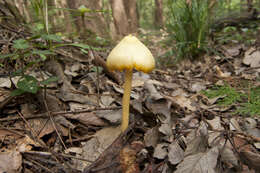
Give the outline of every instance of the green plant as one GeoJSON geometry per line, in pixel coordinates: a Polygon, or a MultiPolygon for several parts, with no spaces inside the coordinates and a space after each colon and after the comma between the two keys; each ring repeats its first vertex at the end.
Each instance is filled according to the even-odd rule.
{"type": "Polygon", "coordinates": [[[236,111],[239,113],[245,115],[258,115],[259,117],[260,113],[260,87],[256,87],[254,88],[250,88],[249,90],[247,102],[241,104],[241,107],[236,111]]]}
{"type": "Polygon", "coordinates": [[[174,1],[172,0],[168,0],[169,15],[169,19],[167,24],[167,28],[170,35],[175,42],[174,48],[178,59],[183,58],[189,58],[193,59],[199,55],[202,52],[206,51],[207,47],[207,38],[209,34],[210,19],[212,12],[213,4],[210,4],[210,0],[191,0],[191,3],[189,3],[185,0],[178,0],[174,1]]]}
{"type": "Polygon", "coordinates": [[[29,41],[24,39],[17,39],[19,40],[14,40],[12,47],[13,51],[13,53],[9,54],[2,54],[0,55],[0,59],[4,59],[8,58],[9,62],[15,61],[20,61],[22,65],[17,70],[12,73],[10,77],[20,76],[20,77],[19,81],[18,79],[17,88],[10,94],[14,96],[22,94],[26,92],[32,93],[36,93],[42,85],[48,85],[50,81],[51,82],[52,82],[58,79],[55,77],[51,77],[45,80],[40,82],[36,78],[29,74],[25,74],[26,70],[36,65],[36,66],[47,59],[47,56],[56,54],[53,51],[49,50],[41,50],[34,46],[33,46],[32,42],[29,41]]]}
{"type": "Polygon", "coordinates": [[[153,21],[154,19],[154,11],[155,5],[154,1],[142,0],[138,1],[137,2],[138,11],[139,15],[139,19],[140,27],[147,29],[155,28],[154,27],[153,21]]]}
{"type": "Polygon", "coordinates": [[[43,0],[30,0],[30,2],[31,6],[34,11],[35,16],[37,23],[36,21],[37,27],[35,28],[39,29],[35,31],[42,31],[46,33],[47,31],[47,34],[49,29],[48,20],[48,8],[47,1],[43,0]]]}
{"type": "Polygon", "coordinates": [[[240,92],[238,91],[234,88],[226,84],[227,85],[221,86],[216,86],[210,89],[201,92],[209,98],[215,98],[220,97],[217,102],[220,106],[229,106],[235,104],[236,106],[236,111],[233,113],[237,114],[238,113],[242,115],[260,115],[260,87],[256,87],[250,88],[246,91],[245,87],[243,90],[245,90],[244,92],[240,92]]]}
{"type": "Polygon", "coordinates": [[[53,76],[49,78],[39,82],[36,78],[25,72],[27,72],[29,68],[36,68],[40,66],[42,62],[46,61],[47,57],[56,55],[55,53],[55,49],[61,47],[68,46],[72,46],[80,48],[83,53],[87,53],[87,49],[98,50],[100,49],[95,48],[85,44],[75,43],[66,44],[62,43],[61,37],[57,35],[47,34],[42,34],[26,39],[22,39],[14,40],[12,46],[13,53],[7,54],[0,54],[0,59],[6,59],[10,62],[15,62],[20,61],[22,65],[18,69],[18,70],[13,72],[10,77],[21,76],[17,84],[17,89],[12,92],[12,95],[18,95],[22,94],[26,92],[33,93],[35,94],[40,88],[47,85],[51,82],[58,80],[57,77],[53,76]],[[36,40],[39,38],[45,42],[41,43],[36,44],[36,40]],[[56,44],[45,44],[47,43],[51,43],[56,41],[56,44]]]}
{"type": "Polygon", "coordinates": [[[47,59],[47,57],[56,55],[55,50],[60,47],[68,46],[72,46],[79,47],[83,53],[87,53],[87,50],[90,49],[96,50],[98,49],[85,44],[75,43],[64,44],[62,39],[60,35],[54,34],[49,34],[48,16],[48,12],[47,1],[39,0],[30,0],[31,4],[37,17],[40,19],[40,23],[35,22],[41,27],[35,32],[36,34],[26,39],[18,39],[13,41],[12,46],[12,53],[8,54],[0,54],[0,59],[6,59],[10,62],[14,63],[17,67],[17,70],[11,73],[10,78],[17,76],[20,77],[17,83],[17,88],[10,94],[14,96],[22,94],[26,92],[35,94],[40,88],[44,87],[50,83],[58,80],[57,77],[53,76],[49,78],[42,81],[37,80],[35,77],[28,73],[28,69],[32,70],[33,68],[37,68],[42,65],[40,64],[47,59]],[[21,65],[17,66],[18,62],[21,62],[21,65]],[[41,39],[41,42],[37,41],[41,39]]]}
{"type": "Polygon", "coordinates": [[[228,106],[240,101],[242,101],[242,97],[245,95],[240,92],[237,92],[235,89],[230,86],[226,84],[227,85],[221,86],[215,86],[212,88],[202,92],[202,93],[206,95],[207,97],[212,98],[220,97],[220,99],[216,102],[220,105],[224,106],[228,106]]]}

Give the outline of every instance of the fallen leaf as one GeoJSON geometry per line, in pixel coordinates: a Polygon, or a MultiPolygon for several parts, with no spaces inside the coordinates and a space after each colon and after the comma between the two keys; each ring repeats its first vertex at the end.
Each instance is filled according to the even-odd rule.
{"type": "MultiPolygon", "coordinates": [[[[118,109],[120,110],[104,110],[96,111],[95,114],[100,118],[102,118],[110,122],[111,124],[116,125],[120,124],[121,123],[122,113],[122,109],[118,109]]],[[[132,114],[130,112],[129,116],[131,121],[132,114]]]]}
{"type": "Polygon", "coordinates": [[[159,128],[159,132],[160,132],[165,135],[169,137],[172,136],[172,129],[169,123],[165,123],[161,124],[161,126],[159,128]]]}
{"type": "MultiPolygon", "coordinates": [[[[108,106],[110,106],[115,100],[113,97],[109,96],[101,96],[100,101],[101,99],[102,104],[107,107],[108,106]]],[[[106,94],[105,92],[104,94],[106,94]]]]}
{"type": "Polygon", "coordinates": [[[256,170],[260,170],[260,157],[259,153],[257,153],[250,151],[242,150],[240,153],[240,157],[245,164],[248,165],[249,168],[256,170]]]}
{"type": "Polygon", "coordinates": [[[208,131],[206,126],[205,123],[201,122],[199,127],[195,132],[194,130],[195,135],[192,135],[192,137],[193,138],[187,139],[187,147],[185,151],[185,156],[191,155],[195,154],[199,152],[205,152],[207,148],[208,144],[208,131]]]}
{"type": "Polygon", "coordinates": [[[211,126],[213,129],[211,130],[224,130],[223,126],[221,124],[221,120],[219,116],[215,116],[215,118],[211,120],[206,120],[211,126]]]}
{"type": "MultiPolygon", "coordinates": [[[[9,77],[1,77],[0,80],[0,88],[11,88],[11,82],[9,77]]],[[[21,77],[17,76],[12,78],[12,82],[16,85],[18,81],[20,78],[21,77]]]]}
{"type": "Polygon", "coordinates": [[[15,151],[10,151],[12,152],[8,152],[0,153],[0,172],[3,173],[18,173],[22,171],[22,157],[20,153],[21,152],[15,151]]]}
{"type": "Polygon", "coordinates": [[[166,143],[160,143],[155,147],[154,151],[153,156],[154,157],[158,159],[164,159],[167,155],[168,154],[167,150],[168,144],[166,143]]]}
{"type": "Polygon", "coordinates": [[[227,78],[231,76],[231,73],[229,72],[222,72],[222,70],[218,67],[220,66],[216,66],[214,67],[216,71],[218,77],[223,78],[227,78]]]}
{"type": "Polygon", "coordinates": [[[23,136],[19,134],[21,133],[16,133],[16,131],[15,130],[11,130],[11,131],[7,129],[0,129],[0,140],[7,140],[5,139],[10,138],[16,140],[17,140],[23,136]]]}
{"type": "Polygon", "coordinates": [[[242,130],[236,118],[231,118],[230,121],[230,130],[236,130],[240,132],[242,132],[242,130]]]}
{"type": "Polygon", "coordinates": [[[229,163],[234,166],[238,166],[238,162],[239,164],[237,156],[234,154],[233,150],[229,148],[226,145],[223,149],[223,146],[220,146],[219,148],[221,152],[220,154],[221,156],[221,161],[229,163]]]}
{"type": "Polygon", "coordinates": [[[183,161],[177,166],[177,171],[176,169],[175,173],[214,173],[216,172],[215,169],[217,165],[217,161],[219,153],[219,151],[217,147],[215,147],[205,152],[201,152],[196,154],[185,157],[183,161]]]}
{"type": "Polygon", "coordinates": [[[158,128],[156,127],[154,127],[150,129],[145,133],[144,138],[144,142],[146,147],[150,147],[151,145],[154,149],[156,147],[159,137],[158,128]]]}
{"type": "Polygon", "coordinates": [[[179,106],[185,110],[187,109],[191,111],[195,111],[196,109],[196,107],[192,105],[192,103],[190,99],[185,97],[186,96],[180,95],[176,95],[178,96],[164,96],[168,99],[171,100],[171,101],[179,106]]]}
{"type": "Polygon", "coordinates": [[[42,145],[37,142],[33,140],[27,135],[25,137],[20,139],[16,141],[17,145],[17,150],[20,152],[32,151],[30,150],[34,147],[42,147],[40,146],[42,145]]]}
{"type": "Polygon", "coordinates": [[[72,101],[75,102],[87,104],[94,105],[98,104],[97,103],[97,99],[93,97],[87,96],[82,94],[76,93],[76,90],[67,80],[64,80],[60,91],[57,95],[60,99],[66,102],[72,101]],[[73,92],[74,90],[75,92],[73,92]]]}
{"type": "Polygon", "coordinates": [[[87,126],[91,125],[100,126],[104,126],[109,125],[105,122],[99,117],[94,113],[92,112],[85,112],[85,113],[69,114],[67,114],[63,115],[67,118],[68,118],[72,119],[77,120],[83,124],[87,126]]]}
{"type": "Polygon", "coordinates": [[[148,90],[150,99],[153,100],[159,100],[163,98],[163,96],[159,93],[155,87],[151,82],[152,81],[147,81],[146,83],[145,81],[144,88],[148,90]]]}
{"type": "Polygon", "coordinates": [[[169,162],[173,165],[180,163],[184,158],[184,152],[183,150],[178,143],[178,142],[175,141],[169,145],[168,149],[169,151],[168,156],[169,162]]]}
{"type": "MultiPolygon", "coordinates": [[[[260,65],[260,52],[259,50],[255,50],[255,48],[250,48],[249,50],[245,52],[245,57],[244,55],[243,63],[247,65],[250,65],[250,67],[259,67],[260,65]]],[[[259,73],[259,68],[258,71],[259,73]]]]}
{"type": "MultiPolygon", "coordinates": [[[[124,89],[120,87],[119,87],[115,84],[113,83],[112,85],[115,91],[117,91],[119,93],[123,94],[124,93],[124,89]]],[[[136,99],[137,101],[140,97],[140,95],[139,94],[134,92],[135,91],[131,91],[131,93],[130,97],[136,99]]]]}
{"type": "Polygon", "coordinates": [[[250,117],[246,118],[245,117],[244,126],[246,129],[252,129],[257,127],[257,121],[253,118],[248,118],[250,117]]]}
{"type": "Polygon", "coordinates": [[[191,91],[194,92],[200,92],[201,90],[205,90],[206,88],[206,86],[200,82],[196,82],[192,84],[191,87],[191,91]]]}
{"type": "Polygon", "coordinates": [[[138,173],[140,172],[139,167],[136,161],[137,159],[137,155],[136,157],[137,153],[136,150],[135,150],[131,147],[127,146],[123,148],[120,152],[120,164],[122,171],[122,172],[127,173],[138,173]]]}
{"type": "Polygon", "coordinates": [[[237,46],[229,48],[226,48],[226,50],[229,55],[234,57],[239,55],[240,53],[241,48],[242,50],[242,46],[240,45],[237,46]]]}
{"type": "Polygon", "coordinates": [[[78,147],[69,147],[71,148],[67,148],[64,152],[67,154],[72,153],[81,154],[83,152],[82,148],[78,147]]]}
{"type": "MultiPolygon", "coordinates": [[[[104,151],[109,147],[120,134],[121,132],[120,127],[106,127],[96,132],[92,138],[84,144],[83,145],[82,150],[83,148],[82,156],[86,159],[91,161],[95,161],[103,152],[104,151]]],[[[85,167],[89,165],[90,165],[90,163],[84,162],[82,162],[83,164],[81,168],[83,169],[85,167]]]]}

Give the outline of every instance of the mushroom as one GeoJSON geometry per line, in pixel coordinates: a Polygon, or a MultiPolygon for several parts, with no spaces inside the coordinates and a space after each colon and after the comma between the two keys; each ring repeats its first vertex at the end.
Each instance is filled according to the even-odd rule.
{"type": "Polygon", "coordinates": [[[131,89],[133,69],[135,68],[137,70],[147,73],[153,70],[155,66],[155,61],[149,49],[134,36],[130,35],[128,35],[123,38],[110,53],[108,57],[107,56],[107,61],[106,63],[109,70],[118,70],[120,71],[125,70],[125,75],[124,92],[122,104],[123,108],[122,113],[122,118],[121,129],[123,133],[126,129],[127,129],[129,121],[129,105],[131,89]]]}

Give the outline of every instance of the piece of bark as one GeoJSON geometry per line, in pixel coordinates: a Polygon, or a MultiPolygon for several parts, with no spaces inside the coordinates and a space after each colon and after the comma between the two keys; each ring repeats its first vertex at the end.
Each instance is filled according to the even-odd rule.
{"type": "Polygon", "coordinates": [[[134,123],[132,124],[131,124],[127,130],[121,134],[120,135],[105,151],[100,155],[98,159],[89,166],[84,169],[83,173],[119,173],[123,171],[121,171],[120,160],[120,153],[122,149],[126,144],[128,140],[133,133],[130,132],[133,130],[130,130],[134,127],[134,123]]]}
{"type": "Polygon", "coordinates": [[[118,84],[121,84],[119,75],[114,72],[110,71],[107,67],[106,63],[97,53],[93,51],[89,51],[89,55],[92,60],[93,58],[93,63],[97,66],[98,66],[102,67],[105,74],[106,74],[113,80],[118,84]]]}

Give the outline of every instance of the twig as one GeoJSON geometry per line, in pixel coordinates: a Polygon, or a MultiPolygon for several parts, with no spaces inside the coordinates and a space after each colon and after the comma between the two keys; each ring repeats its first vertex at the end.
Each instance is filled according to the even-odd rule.
{"type": "Polygon", "coordinates": [[[90,50],[89,52],[89,56],[93,59],[93,63],[97,66],[101,66],[103,69],[104,73],[105,73],[118,84],[122,83],[120,81],[120,80],[119,76],[115,73],[109,70],[108,69],[104,60],[98,55],[93,51],[90,50]]]}
{"type": "Polygon", "coordinates": [[[40,139],[36,137],[38,136],[34,130],[28,122],[24,117],[25,116],[21,115],[23,114],[18,111],[18,115],[22,118],[32,133],[33,138],[38,140],[35,141],[39,141],[40,139]]]}
{"type": "MultiPolygon", "coordinates": [[[[52,116],[62,115],[69,114],[75,114],[89,112],[101,110],[113,110],[120,109],[121,107],[121,106],[119,107],[112,107],[102,108],[86,109],[78,111],[57,112],[52,112],[52,116]]],[[[29,115],[26,117],[23,118],[27,120],[29,119],[44,118],[49,118],[49,116],[45,114],[47,114],[47,112],[43,113],[34,115],[29,115]]],[[[0,122],[12,121],[17,120],[22,120],[22,118],[20,117],[7,117],[9,118],[4,118],[0,119],[0,122]]]]}
{"type": "Polygon", "coordinates": [[[16,98],[13,96],[8,96],[6,99],[3,99],[5,100],[0,103],[0,110],[2,110],[5,106],[6,105],[12,101],[12,99],[16,98]]]}
{"type": "Polygon", "coordinates": [[[40,167],[48,172],[53,173],[53,171],[46,167],[35,161],[31,159],[26,158],[30,161],[28,162],[30,162],[40,167]]]}
{"type": "Polygon", "coordinates": [[[21,130],[19,129],[15,129],[7,127],[0,126],[1,131],[2,129],[5,130],[9,131],[13,133],[22,137],[26,136],[25,135],[15,130],[21,130]]]}
{"type": "Polygon", "coordinates": [[[60,141],[65,149],[67,149],[67,148],[63,140],[62,139],[60,134],[58,130],[57,129],[55,122],[51,113],[49,110],[45,97],[43,101],[45,106],[45,107],[47,111],[48,116],[49,116],[52,123],[53,127],[55,130],[57,134],[59,139],[60,139],[60,141]]]}
{"type": "MultiPolygon", "coordinates": [[[[26,151],[21,153],[28,154],[33,154],[45,156],[51,156],[54,154],[49,152],[35,151],[26,151]]],[[[92,163],[94,162],[92,161],[84,158],[78,157],[77,157],[67,154],[58,154],[58,153],[55,155],[62,156],[68,158],[73,158],[79,160],[86,161],[92,163]]]]}

